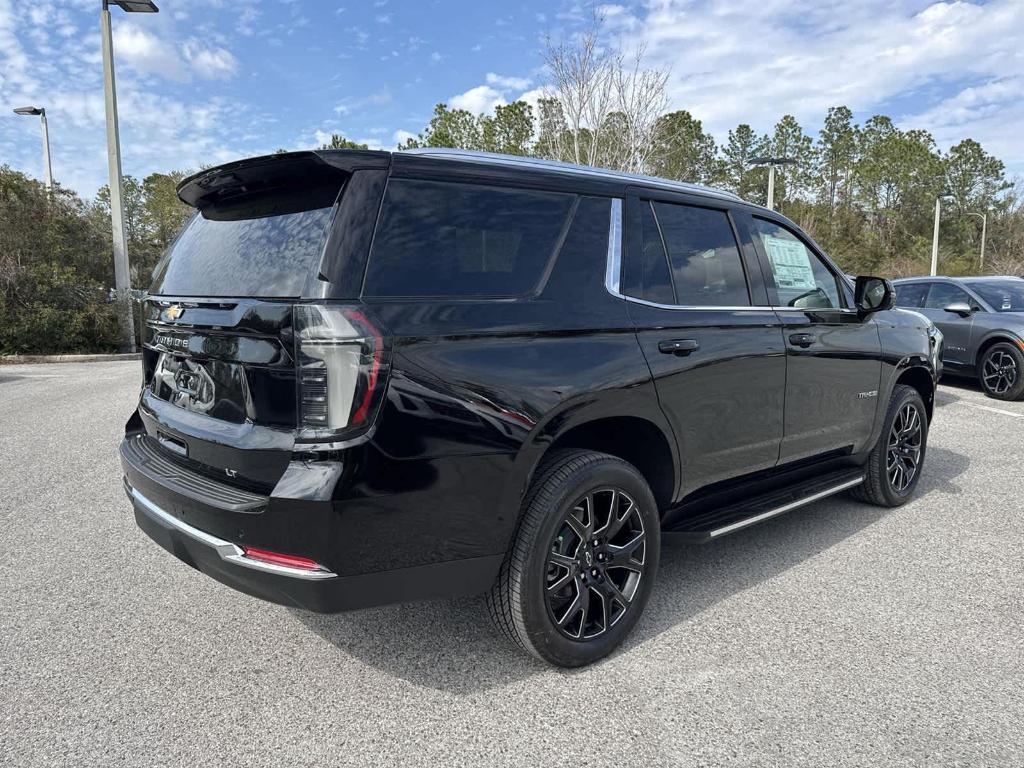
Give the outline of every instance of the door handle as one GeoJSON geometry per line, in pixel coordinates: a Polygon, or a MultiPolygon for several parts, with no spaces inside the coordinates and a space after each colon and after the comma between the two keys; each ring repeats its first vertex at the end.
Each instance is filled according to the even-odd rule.
{"type": "Polygon", "coordinates": [[[674,339],[672,340],[663,340],[659,342],[658,347],[659,351],[666,354],[671,354],[679,356],[685,356],[690,354],[699,348],[699,342],[694,339],[674,339]]]}
{"type": "Polygon", "coordinates": [[[813,334],[807,333],[794,333],[789,336],[789,342],[795,346],[806,348],[809,347],[815,343],[816,338],[813,334]]]}

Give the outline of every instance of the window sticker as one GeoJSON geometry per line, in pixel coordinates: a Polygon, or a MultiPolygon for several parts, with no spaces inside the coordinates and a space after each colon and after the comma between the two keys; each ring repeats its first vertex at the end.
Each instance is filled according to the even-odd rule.
{"type": "Polygon", "coordinates": [[[789,239],[778,238],[762,233],[763,242],[770,261],[778,288],[785,289],[814,290],[817,286],[807,250],[800,242],[789,239]]]}

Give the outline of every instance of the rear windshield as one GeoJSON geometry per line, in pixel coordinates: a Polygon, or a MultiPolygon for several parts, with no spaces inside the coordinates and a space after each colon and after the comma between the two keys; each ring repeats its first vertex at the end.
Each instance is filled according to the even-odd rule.
{"type": "Polygon", "coordinates": [[[418,180],[392,179],[388,184],[366,274],[364,295],[370,297],[429,297],[452,296],[509,297],[525,295],[538,286],[551,260],[575,198],[569,194],[418,180]]]}
{"type": "Polygon", "coordinates": [[[234,217],[223,212],[200,212],[189,222],[155,269],[151,293],[165,295],[243,297],[300,297],[311,275],[318,267],[333,208],[329,206],[275,215],[256,216],[248,209],[234,217]]]}
{"type": "Polygon", "coordinates": [[[966,284],[991,306],[996,312],[1024,312],[1024,280],[1014,280],[996,281],[987,281],[967,282],[966,284]]]}

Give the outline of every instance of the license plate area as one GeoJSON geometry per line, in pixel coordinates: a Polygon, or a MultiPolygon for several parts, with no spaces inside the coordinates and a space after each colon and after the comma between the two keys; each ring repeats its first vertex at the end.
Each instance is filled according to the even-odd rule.
{"type": "Polygon", "coordinates": [[[245,371],[242,364],[217,360],[203,359],[164,352],[159,355],[150,387],[155,396],[183,409],[235,423],[242,423],[255,417],[252,400],[245,371]]]}

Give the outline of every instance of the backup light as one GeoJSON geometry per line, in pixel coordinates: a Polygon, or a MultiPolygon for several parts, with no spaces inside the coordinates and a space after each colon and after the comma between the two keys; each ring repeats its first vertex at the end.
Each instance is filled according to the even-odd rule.
{"type": "Polygon", "coordinates": [[[343,439],[364,432],[372,422],[380,403],[389,365],[389,359],[384,337],[361,309],[350,307],[313,304],[302,304],[295,307],[296,346],[299,386],[299,401],[300,439],[323,441],[343,439]]]}

